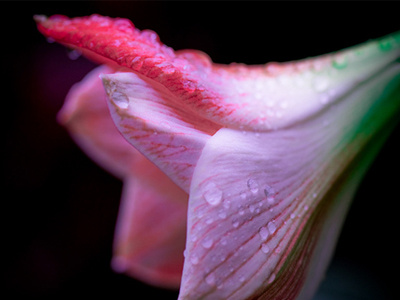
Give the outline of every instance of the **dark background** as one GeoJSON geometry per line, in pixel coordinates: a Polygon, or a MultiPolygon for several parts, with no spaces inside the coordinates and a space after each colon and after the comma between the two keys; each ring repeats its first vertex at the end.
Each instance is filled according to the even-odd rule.
{"type": "MultiPolygon", "coordinates": [[[[252,64],[299,59],[341,49],[400,29],[398,5],[387,3],[318,3],[200,2],[194,3],[172,2],[15,2],[1,2],[1,59],[2,63],[1,100],[1,134],[3,154],[1,160],[3,230],[1,248],[5,251],[1,268],[4,288],[1,293],[33,298],[52,299],[80,296],[140,299],[177,299],[177,291],[166,291],[149,286],[123,275],[113,273],[109,267],[114,226],[117,215],[122,184],[98,167],[81,152],[55,118],[71,85],[79,80],[96,65],[82,58],[71,60],[62,46],[48,43],[38,32],[32,18],[34,14],[64,14],[71,17],[97,13],[114,17],[130,18],[139,29],[152,29],[159,34],[161,41],[175,49],[194,48],[207,52],[216,63],[240,62],[252,64]]],[[[331,268],[316,298],[321,299],[393,299],[398,283],[398,223],[400,148],[397,143],[400,133],[398,127],[388,141],[368,173],[358,192],[345,224],[331,268]]]]}

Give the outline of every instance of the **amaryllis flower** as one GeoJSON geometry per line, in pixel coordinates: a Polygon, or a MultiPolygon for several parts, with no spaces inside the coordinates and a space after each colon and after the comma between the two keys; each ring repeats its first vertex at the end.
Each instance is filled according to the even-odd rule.
{"type": "Polygon", "coordinates": [[[44,35],[81,52],[88,57],[104,65],[96,69],[71,90],[59,117],[82,148],[102,166],[124,181],[123,201],[117,226],[114,249],[113,267],[152,284],[180,288],[180,299],[311,299],[326,270],[344,219],[357,185],[396,121],[400,107],[400,67],[397,60],[400,56],[400,32],[338,52],[294,62],[248,66],[240,64],[222,65],[213,63],[206,54],[195,50],[176,51],[162,44],[155,32],[137,30],[129,20],[94,16],[70,19],[64,16],[36,17],[39,29],[44,35]]]}

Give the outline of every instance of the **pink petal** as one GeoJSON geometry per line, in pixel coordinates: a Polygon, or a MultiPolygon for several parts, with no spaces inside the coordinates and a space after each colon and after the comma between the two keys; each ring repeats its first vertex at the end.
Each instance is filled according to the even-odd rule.
{"type": "Polygon", "coordinates": [[[345,93],[367,77],[372,75],[399,55],[399,38],[395,35],[332,54],[293,63],[271,63],[264,65],[248,67],[240,64],[224,65],[213,64],[208,56],[198,51],[182,51],[176,52],[161,43],[157,35],[150,31],[140,31],[128,20],[111,18],[95,15],[88,17],[69,19],[63,16],[43,17],[36,17],[39,30],[44,34],[64,44],[79,48],[87,55],[105,58],[158,82],[168,89],[187,106],[200,115],[222,126],[268,130],[289,126],[324,109],[324,104],[345,93]],[[353,68],[347,69],[346,64],[351,64],[353,68]]]}
{"type": "Polygon", "coordinates": [[[64,105],[59,113],[58,118],[59,122],[68,128],[71,135],[78,145],[98,164],[118,178],[122,179],[129,174],[135,169],[135,163],[139,160],[143,159],[141,154],[127,143],[123,137],[118,132],[112,120],[106,101],[106,94],[99,78],[100,74],[106,74],[113,73],[115,69],[105,66],[100,66],[88,74],[83,80],[72,87],[67,96],[64,105]]]}
{"type": "Polygon", "coordinates": [[[185,242],[185,233],[188,195],[175,185],[170,179],[126,141],[118,131],[111,117],[106,101],[106,95],[99,75],[113,73],[114,69],[104,66],[95,69],[71,89],[64,105],[58,116],[59,121],[66,126],[74,139],[87,155],[108,171],[124,181],[124,191],[115,236],[113,265],[116,270],[130,274],[149,283],[170,288],[177,288],[180,282],[183,265],[183,253],[185,242]]]}
{"type": "Polygon", "coordinates": [[[399,110],[400,67],[393,64],[377,77],[373,78],[323,114],[319,114],[295,126],[271,132],[243,132],[226,128],[219,130],[207,143],[197,164],[192,181],[189,203],[187,247],[180,295],[179,299],[295,299],[300,295],[310,299],[323,275],[331,255],[354,190],[373,157],[390,131],[382,133],[382,128],[391,125],[399,110]],[[361,149],[366,149],[365,155],[360,155],[361,149]]]}
{"type": "Polygon", "coordinates": [[[197,116],[193,112],[182,106],[179,100],[167,89],[159,83],[142,76],[128,72],[102,76],[105,88],[110,100],[110,111],[115,123],[120,131],[128,141],[153,162],[184,190],[188,192],[194,168],[204,146],[207,141],[220,127],[216,124],[197,116]]]}
{"type": "MultiPolygon", "coordinates": [[[[185,245],[186,233],[187,195],[158,170],[153,170],[146,163],[146,167],[151,169],[146,171],[153,174],[152,181],[144,180],[138,176],[134,178],[129,178],[124,181],[124,188],[118,221],[116,229],[114,248],[113,269],[119,272],[124,272],[134,277],[154,285],[170,288],[178,288],[181,280],[183,265],[183,252],[185,245]]],[[[153,169],[157,168],[153,164],[153,169]]]]}

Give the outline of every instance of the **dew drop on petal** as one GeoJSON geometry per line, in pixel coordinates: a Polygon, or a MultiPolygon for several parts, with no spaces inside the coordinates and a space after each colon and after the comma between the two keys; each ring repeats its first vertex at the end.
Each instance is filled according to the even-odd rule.
{"type": "Polygon", "coordinates": [[[218,217],[221,219],[225,219],[227,216],[226,212],[225,211],[221,211],[218,213],[218,217]]]}
{"type": "Polygon", "coordinates": [[[129,105],[129,99],[125,94],[115,91],[112,95],[112,99],[115,104],[116,105],[120,108],[123,109],[127,109],[129,105]]]}
{"type": "Polygon", "coordinates": [[[261,245],[261,251],[266,254],[270,251],[270,250],[267,244],[265,243],[261,245]]]}
{"type": "Polygon", "coordinates": [[[267,224],[268,230],[271,235],[275,233],[276,229],[276,226],[272,221],[267,224]]]}
{"type": "Polygon", "coordinates": [[[326,78],[322,77],[316,77],[314,81],[314,89],[318,92],[323,92],[327,89],[329,85],[329,82],[326,78]]]}
{"type": "Polygon", "coordinates": [[[197,265],[199,262],[199,260],[197,256],[193,255],[192,257],[191,255],[190,261],[193,265],[197,265]]]}
{"type": "Polygon", "coordinates": [[[276,277],[275,273],[272,273],[269,279],[268,280],[268,284],[272,283],[275,279],[276,277]]]}
{"type": "Polygon", "coordinates": [[[215,281],[216,281],[215,275],[214,273],[210,273],[210,274],[206,276],[205,280],[207,284],[212,285],[212,286],[215,285],[215,281]]]}
{"type": "Polygon", "coordinates": [[[250,203],[249,208],[250,213],[254,213],[257,207],[257,205],[255,204],[251,204],[250,203]]]}
{"type": "Polygon", "coordinates": [[[212,247],[213,243],[213,240],[209,238],[205,238],[202,242],[201,244],[204,248],[208,249],[212,247]]]}
{"type": "Polygon", "coordinates": [[[239,226],[239,221],[233,221],[232,224],[233,227],[236,228],[239,226]]]}
{"type": "Polygon", "coordinates": [[[267,239],[269,235],[269,231],[268,228],[265,227],[261,227],[259,230],[259,234],[261,238],[262,242],[263,241],[267,239]]]}
{"type": "Polygon", "coordinates": [[[211,205],[215,206],[221,203],[223,193],[222,192],[216,185],[215,183],[211,182],[209,182],[205,187],[204,197],[207,202],[211,205]]]}
{"type": "Polygon", "coordinates": [[[250,191],[254,194],[256,194],[259,190],[259,186],[256,180],[251,178],[247,181],[247,185],[250,191]]]}

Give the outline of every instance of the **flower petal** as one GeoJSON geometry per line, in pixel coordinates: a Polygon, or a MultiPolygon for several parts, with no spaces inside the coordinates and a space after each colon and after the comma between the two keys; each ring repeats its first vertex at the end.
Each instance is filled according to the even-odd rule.
{"type": "Polygon", "coordinates": [[[195,115],[181,104],[179,100],[170,91],[160,84],[152,80],[134,73],[128,72],[102,76],[104,85],[110,100],[110,111],[115,123],[120,131],[128,141],[153,162],[184,190],[188,192],[194,168],[204,146],[206,142],[219,128],[216,124],[195,115]]]}
{"type": "Polygon", "coordinates": [[[151,284],[168,288],[178,288],[180,284],[183,266],[183,253],[185,245],[186,236],[187,194],[170,181],[166,176],[155,167],[146,165],[146,166],[157,170],[153,172],[152,181],[144,180],[138,176],[133,178],[127,178],[124,182],[124,188],[118,221],[116,229],[112,266],[116,271],[125,273],[151,284]]]}
{"type": "Polygon", "coordinates": [[[158,82],[167,88],[186,105],[199,114],[223,126],[239,128],[251,128],[262,131],[289,126],[325,109],[327,103],[339,98],[360,82],[367,79],[393,60],[397,58],[400,52],[400,32],[381,39],[342,51],[302,61],[281,64],[277,63],[250,67],[234,64],[228,66],[213,64],[208,56],[198,51],[184,51],[176,52],[161,43],[155,33],[150,31],[138,31],[129,20],[115,19],[94,15],[89,17],[69,19],[62,16],[54,16],[50,18],[36,17],[39,30],[44,34],[62,43],[80,48],[84,53],[103,57],[158,82]]]}
{"type": "Polygon", "coordinates": [[[107,97],[99,77],[102,74],[113,73],[115,69],[105,66],[99,66],[87,75],[83,80],[72,87],[67,96],[64,104],[58,115],[59,122],[66,126],[72,137],[81,148],[98,164],[118,178],[122,179],[134,169],[134,164],[142,155],[128,143],[125,140],[118,132],[112,120],[107,104],[107,97]]]}
{"type": "Polygon", "coordinates": [[[242,132],[225,128],[219,130],[207,143],[199,160],[192,180],[189,203],[187,249],[180,295],[180,299],[294,299],[299,295],[311,296],[322,276],[330,257],[354,189],[362,174],[387,132],[381,133],[385,126],[392,127],[400,107],[400,66],[393,64],[377,76],[369,80],[324,112],[292,127],[270,132],[242,132]],[[360,157],[361,150],[368,146],[374,150],[360,157]],[[359,160],[365,164],[359,166],[359,160]]]}
{"type": "Polygon", "coordinates": [[[124,188],[115,236],[113,265],[116,270],[127,273],[151,284],[172,288],[177,288],[180,282],[183,265],[183,253],[185,241],[185,234],[188,196],[152,163],[127,142],[123,136],[119,133],[112,119],[107,105],[106,94],[99,74],[112,74],[115,70],[106,66],[100,66],[91,72],[71,89],[67,96],[65,103],[58,116],[59,121],[67,128],[74,139],[87,155],[112,174],[124,181],[124,188]]]}

